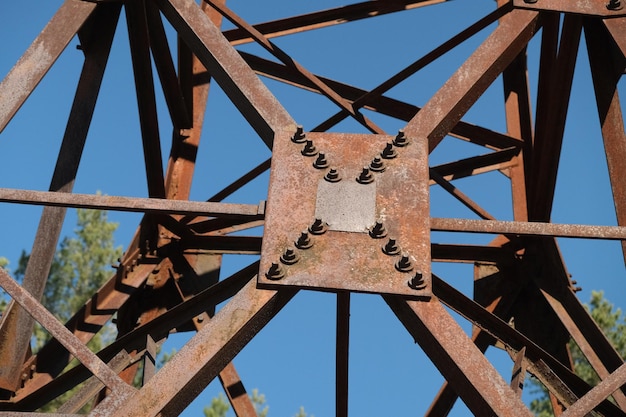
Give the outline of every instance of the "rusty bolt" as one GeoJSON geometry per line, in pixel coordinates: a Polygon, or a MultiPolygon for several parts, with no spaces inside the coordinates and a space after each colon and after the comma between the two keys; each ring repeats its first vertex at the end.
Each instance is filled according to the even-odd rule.
{"type": "Polygon", "coordinates": [[[421,272],[416,272],[413,276],[407,283],[410,288],[416,290],[421,290],[427,287],[426,286],[426,285],[421,272]]]}
{"type": "Polygon", "coordinates": [[[369,169],[370,168],[364,167],[362,171],[359,176],[360,177],[357,177],[356,181],[361,184],[369,184],[373,182],[374,178],[372,174],[369,169]]]}
{"type": "Polygon", "coordinates": [[[317,157],[313,164],[313,167],[317,169],[324,169],[328,167],[329,165],[324,153],[320,152],[317,157]]]}
{"type": "Polygon", "coordinates": [[[612,11],[621,10],[622,8],[621,0],[610,0],[608,4],[606,5],[607,9],[612,11]]]}
{"type": "Polygon", "coordinates": [[[398,134],[397,135],[393,141],[393,145],[397,147],[404,147],[408,145],[408,140],[403,130],[399,130],[398,134]]]}
{"type": "Polygon", "coordinates": [[[537,2],[537,0],[524,0],[524,2],[529,4],[533,4],[537,2]]]}
{"type": "Polygon", "coordinates": [[[280,264],[276,263],[272,263],[269,269],[266,274],[265,274],[268,279],[273,280],[279,280],[283,278],[284,278],[285,274],[284,270],[280,264]]]}
{"type": "Polygon", "coordinates": [[[376,223],[370,228],[369,233],[370,237],[377,239],[383,238],[386,237],[387,233],[382,221],[376,221],[376,223]]]}
{"type": "Polygon", "coordinates": [[[398,255],[400,253],[400,249],[395,239],[390,238],[384,246],[382,247],[382,251],[386,254],[392,256],[398,255]]]}
{"type": "Polygon", "coordinates": [[[198,315],[200,316],[197,316],[196,320],[198,323],[202,323],[204,321],[204,317],[202,315],[198,315]]]}
{"type": "Polygon", "coordinates": [[[408,254],[402,254],[401,258],[396,262],[395,267],[399,272],[410,272],[413,268],[413,266],[409,257],[408,254]]]}
{"type": "Polygon", "coordinates": [[[298,238],[295,243],[296,248],[301,249],[308,249],[312,247],[313,243],[307,231],[303,231],[298,238]]]}
{"type": "Polygon", "coordinates": [[[394,148],[392,143],[387,143],[387,144],[384,149],[381,153],[381,157],[384,159],[392,159],[396,157],[397,157],[397,153],[394,148]]]}
{"type": "Polygon", "coordinates": [[[326,174],[324,177],[325,180],[329,182],[334,183],[338,182],[342,179],[341,178],[337,170],[333,168],[331,168],[326,174]]]}
{"type": "Polygon", "coordinates": [[[285,252],[281,255],[280,260],[281,262],[286,265],[292,265],[298,262],[300,258],[298,254],[294,249],[290,248],[289,248],[285,250],[285,252]]]}
{"type": "Polygon", "coordinates": [[[308,229],[310,233],[316,235],[320,235],[324,234],[327,230],[327,224],[317,217],[314,222],[308,229]]]}
{"type": "Polygon", "coordinates": [[[381,172],[385,171],[386,167],[385,168],[384,161],[379,157],[375,157],[372,161],[369,166],[369,169],[374,172],[381,172]]]}
{"type": "Polygon", "coordinates": [[[316,148],[311,140],[306,140],[305,145],[301,152],[303,156],[311,157],[317,155],[318,152],[316,148]]]}
{"type": "Polygon", "coordinates": [[[300,124],[297,128],[296,133],[291,137],[292,142],[297,143],[304,143],[306,140],[306,136],[301,125],[300,124]]]}

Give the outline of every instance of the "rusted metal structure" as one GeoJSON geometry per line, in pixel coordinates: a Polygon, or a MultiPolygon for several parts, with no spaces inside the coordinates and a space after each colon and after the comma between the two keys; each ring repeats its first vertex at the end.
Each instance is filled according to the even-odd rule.
{"type": "Polygon", "coordinates": [[[379,294],[446,380],[425,415],[446,416],[459,397],[476,416],[532,415],[520,399],[525,372],[535,375],[549,389],[556,416],[626,415],[626,366],[576,297],[555,238],[561,237],[619,240],[626,255],[626,167],[626,141],[617,85],[626,65],[626,13],[618,0],[501,0],[485,15],[371,90],[312,73],[270,39],[359,21],[441,7],[444,0],[367,1],[259,23],[246,21],[222,1],[164,0],[91,1],[67,0],[0,85],[0,129],[4,129],[70,41],[77,35],[85,59],[49,192],[0,188],[1,201],[45,206],[23,282],[19,284],[0,268],[0,284],[14,301],[3,316],[0,331],[0,409],[9,416],[33,411],[79,384],[87,381],[57,412],[64,415],[75,413],[88,401],[99,395],[93,416],[138,416],[177,415],[215,378],[219,378],[238,417],[256,415],[232,364],[233,357],[302,289],[336,293],[336,416],[348,416],[348,377],[350,296],[353,292],[379,294]],[[117,197],[71,193],[118,20],[122,11],[126,18],[136,87],[149,198],[117,197]],[[109,282],[64,326],[39,303],[68,206],[145,213],[134,238],[109,282]],[[586,42],[617,218],[615,226],[560,224],[550,222],[572,79],[581,42],[586,42]],[[210,85],[216,82],[273,155],[205,202],[188,201],[210,85]],[[432,97],[419,104],[394,99],[389,91],[475,35],[487,31],[486,37],[432,97]],[[320,96],[336,106],[336,113],[316,126],[300,126],[263,81],[268,78],[320,96]],[[512,220],[500,221],[453,184],[457,179],[501,172],[507,179],[508,192],[494,192],[493,198],[511,198],[512,220]],[[506,131],[500,132],[463,121],[464,115],[494,82],[503,83],[506,131]],[[163,170],[152,60],[162,87],[174,132],[167,167],[163,170]],[[449,280],[433,275],[432,262],[460,262],[474,264],[473,294],[464,294],[449,280]],[[152,366],[157,343],[173,331],[198,331],[159,373],[152,366]],[[471,210],[472,218],[433,217],[429,193],[437,186],[471,210]],[[225,198],[269,169],[267,200],[259,204],[223,203],[225,198]],[[566,344],[573,337],[602,380],[592,388],[573,373],[566,344]],[[434,165],[428,158],[443,140],[476,144],[473,156],[434,165]],[[119,338],[95,355],[85,345],[115,313],[119,338]],[[257,254],[260,259],[228,277],[219,276],[223,253],[257,254]],[[494,344],[506,348],[514,365],[511,381],[506,381],[484,354],[494,344]],[[538,46],[538,91],[531,104],[526,48],[533,40],[538,46]],[[42,324],[55,338],[34,355],[29,351],[33,319],[42,324]],[[489,244],[468,244],[454,238],[460,232],[491,236],[489,244]],[[389,133],[373,121],[379,113],[393,119],[398,128],[389,133]],[[171,53],[163,17],[178,35],[177,54],[171,53]],[[354,119],[363,130],[345,132],[335,126],[345,119],[354,119]],[[473,325],[471,337],[462,331],[450,309],[473,325]],[[144,386],[130,387],[141,361],[144,386]],[[452,243],[436,243],[432,232],[443,231],[452,243]],[[263,226],[263,237],[237,233],[263,226]],[[256,44],[264,54],[253,54],[238,46],[256,44]],[[81,364],[64,371],[73,356],[81,364]],[[223,19],[232,26],[221,31],[223,19]]]}

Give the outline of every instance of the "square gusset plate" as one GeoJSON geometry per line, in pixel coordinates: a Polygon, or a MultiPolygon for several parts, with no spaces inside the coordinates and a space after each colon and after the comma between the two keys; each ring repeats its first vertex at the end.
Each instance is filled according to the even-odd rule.
{"type": "Polygon", "coordinates": [[[295,134],[291,132],[277,134],[274,143],[258,285],[265,287],[291,286],[324,290],[343,290],[425,297],[431,296],[431,269],[427,150],[427,141],[410,138],[368,134],[310,133],[295,134]]]}

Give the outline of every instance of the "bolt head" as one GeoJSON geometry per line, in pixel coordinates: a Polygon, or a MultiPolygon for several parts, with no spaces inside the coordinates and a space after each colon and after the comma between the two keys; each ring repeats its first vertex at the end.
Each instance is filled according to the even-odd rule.
{"type": "Polygon", "coordinates": [[[279,280],[283,278],[284,278],[285,274],[284,270],[280,264],[278,263],[272,263],[270,267],[266,273],[266,277],[271,280],[279,280]]]}
{"type": "Polygon", "coordinates": [[[303,127],[299,125],[295,133],[291,138],[292,142],[297,143],[304,143],[306,140],[306,135],[303,131],[303,127]]]}
{"type": "Polygon", "coordinates": [[[312,247],[313,243],[309,235],[308,231],[303,231],[300,236],[295,243],[296,248],[301,249],[308,249],[312,247]]]}
{"type": "Polygon", "coordinates": [[[292,265],[298,262],[300,258],[298,253],[293,249],[289,248],[285,250],[285,252],[281,255],[280,260],[281,262],[286,265],[292,265]]]}
{"type": "Polygon", "coordinates": [[[320,152],[317,157],[315,161],[313,163],[313,167],[317,169],[323,169],[328,168],[329,164],[325,156],[325,154],[320,152]]]}
{"type": "Polygon", "coordinates": [[[382,248],[383,253],[392,256],[398,255],[400,253],[400,249],[395,239],[390,238],[387,242],[382,248]]]}
{"type": "Polygon", "coordinates": [[[369,169],[370,168],[364,167],[362,171],[359,176],[360,177],[357,177],[356,181],[361,184],[369,184],[373,182],[374,178],[372,174],[369,169]]]}
{"type": "Polygon", "coordinates": [[[408,279],[407,285],[412,289],[417,290],[421,290],[426,288],[426,285],[422,273],[418,271],[413,276],[409,281],[408,279]]]}
{"type": "Polygon", "coordinates": [[[385,228],[382,222],[378,221],[370,228],[369,233],[370,237],[371,237],[375,239],[380,239],[386,237],[387,233],[385,228]]]}
{"type": "Polygon", "coordinates": [[[385,171],[386,168],[383,161],[380,157],[375,157],[372,161],[369,166],[369,169],[374,172],[381,172],[385,171]]]}
{"type": "Polygon", "coordinates": [[[334,183],[341,181],[341,178],[337,170],[333,168],[332,168],[325,174],[324,179],[325,180],[329,182],[334,183]]]}
{"type": "Polygon", "coordinates": [[[399,272],[409,272],[413,270],[413,266],[409,257],[407,254],[403,254],[400,259],[396,262],[395,267],[399,272]]]}
{"type": "Polygon", "coordinates": [[[323,220],[319,219],[315,219],[314,223],[310,226],[309,226],[308,230],[311,234],[316,235],[320,235],[324,234],[327,230],[328,226],[323,220]]]}
{"type": "Polygon", "coordinates": [[[301,152],[303,156],[311,157],[316,156],[318,152],[316,148],[311,140],[306,140],[305,145],[301,152]]]}
{"type": "Polygon", "coordinates": [[[380,156],[384,159],[392,159],[397,157],[397,153],[394,148],[392,143],[387,143],[386,147],[384,149],[381,153],[380,156]]]}
{"type": "Polygon", "coordinates": [[[393,141],[393,145],[397,147],[404,147],[408,145],[408,140],[403,130],[399,130],[398,134],[397,135],[393,141]]]}

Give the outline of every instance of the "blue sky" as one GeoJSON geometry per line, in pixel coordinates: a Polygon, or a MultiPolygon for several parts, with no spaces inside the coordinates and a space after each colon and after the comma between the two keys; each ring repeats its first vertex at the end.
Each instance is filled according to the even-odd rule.
{"type": "MultiPolygon", "coordinates": [[[[486,0],[458,0],[406,12],[276,39],[276,43],[309,70],[368,90],[381,82],[493,9],[495,2],[486,0]]],[[[335,296],[303,290],[236,358],[235,363],[249,392],[255,387],[266,395],[272,417],[293,415],[301,405],[318,417],[334,415],[334,352],[335,296]]],[[[424,414],[443,379],[379,296],[355,294],[352,299],[350,349],[350,414],[372,416],[397,413],[424,414]]],[[[121,18],[74,192],[145,197],[147,193],[125,21],[121,18]]],[[[0,187],[44,190],[48,188],[82,60],[74,39],[38,88],[0,137],[0,187]]],[[[584,42],[576,72],[552,218],[554,222],[611,225],[616,224],[584,42]]],[[[215,85],[211,90],[191,199],[202,201],[270,156],[270,152],[215,85]]],[[[584,290],[578,294],[582,301],[589,301],[591,290],[604,290],[609,300],[618,306],[626,306],[626,284],[623,257],[618,243],[561,238],[560,245],[569,272],[584,290]]],[[[0,78],[7,73],[62,2],[58,0],[35,0],[0,3],[0,78]]],[[[422,106],[494,27],[492,26],[388,93],[393,97],[422,106]]],[[[0,254],[15,264],[22,249],[30,250],[41,208],[2,204],[0,254]]],[[[264,80],[295,120],[309,130],[337,111],[334,106],[318,95],[299,91],[270,80],[264,80]]],[[[511,220],[510,194],[504,176],[494,173],[454,183],[499,219],[511,220]]],[[[253,23],[340,5],[333,1],[279,1],[271,2],[230,1],[228,6],[253,23]]],[[[463,119],[499,131],[505,131],[501,82],[499,78],[463,119]]],[[[474,217],[463,207],[435,187],[430,191],[433,217],[474,217]]],[[[431,157],[432,165],[476,154],[476,146],[447,138],[431,157]]],[[[471,291],[471,265],[434,265],[434,271],[463,291],[471,291]]],[[[109,218],[120,223],[115,243],[126,246],[141,219],[137,214],[110,213],[109,218]]],[[[234,202],[256,203],[265,198],[268,178],[266,174],[228,199],[234,202]]],[[[195,416],[220,390],[215,382],[184,413],[195,416]]],[[[491,236],[456,236],[433,234],[434,242],[490,242],[491,236]]],[[[168,153],[171,128],[164,103],[159,96],[164,156],[168,153]]],[[[508,381],[511,364],[502,352],[491,348],[488,354],[508,381]]],[[[529,48],[531,95],[536,93],[537,39],[529,48]]],[[[403,122],[372,114],[367,115],[391,134],[403,126],[403,122]]],[[[252,258],[226,255],[224,277],[252,258]]],[[[362,132],[362,128],[349,120],[333,129],[342,132],[362,132]]],[[[75,214],[69,210],[63,233],[71,234],[75,223],[75,214]]],[[[470,415],[459,401],[452,415],[470,415]]],[[[171,337],[168,349],[190,335],[171,337]]],[[[257,47],[247,45],[241,49],[267,56],[257,47]]]]}

